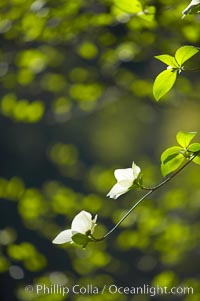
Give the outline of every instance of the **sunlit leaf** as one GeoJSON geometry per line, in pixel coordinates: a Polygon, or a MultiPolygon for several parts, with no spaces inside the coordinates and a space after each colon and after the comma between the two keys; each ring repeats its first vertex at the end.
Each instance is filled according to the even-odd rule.
{"type": "Polygon", "coordinates": [[[170,173],[178,169],[184,161],[185,159],[183,155],[181,154],[176,154],[170,158],[171,159],[166,162],[166,163],[161,165],[161,169],[163,176],[167,176],[170,173]]]}
{"type": "Polygon", "coordinates": [[[180,150],[182,150],[182,148],[178,146],[175,146],[171,147],[167,149],[163,152],[161,156],[161,160],[162,164],[165,164],[173,158],[177,156],[179,153],[180,155],[180,150]]]}
{"type": "Polygon", "coordinates": [[[162,55],[155,56],[155,58],[170,66],[174,68],[179,68],[179,66],[174,57],[170,55],[164,54],[162,55]]]}
{"type": "Polygon", "coordinates": [[[170,173],[177,169],[182,163],[185,159],[182,153],[179,152],[183,149],[182,148],[178,146],[174,146],[167,149],[162,153],[161,158],[161,170],[163,175],[165,176],[170,173]]]}
{"type": "Polygon", "coordinates": [[[199,165],[200,165],[200,155],[196,156],[193,160],[193,162],[199,165]]]}
{"type": "Polygon", "coordinates": [[[190,145],[189,144],[188,150],[195,153],[195,152],[199,152],[200,150],[200,143],[194,143],[190,145]]]}
{"type": "Polygon", "coordinates": [[[176,139],[179,145],[181,145],[183,148],[187,148],[193,138],[196,136],[197,132],[187,132],[179,131],[176,136],[176,139]]]}
{"type": "Polygon", "coordinates": [[[177,50],[175,54],[175,58],[180,66],[182,66],[184,62],[185,62],[197,53],[199,52],[199,49],[193,46],[184,46],[182,47],[181,47],[177,50]]]}
{"type": "MultiPolygon", "coordinates": [[[[200,152],[200,143],[194,143],[190,145],[189,144],[188,150],[194,153],[196,153],[200,152]]],[[[198,154],[193,160],[193,162],[199,165],[200,165],[200,154],[198,154]]]]}
{"type": "Polygon", "coordinates": [[[156,78],[154,82],[153,89],[153,94],[156,100],[159,101],[173,86],[176,80],[178,70],[168,69],[160,73],[156,78]]]}

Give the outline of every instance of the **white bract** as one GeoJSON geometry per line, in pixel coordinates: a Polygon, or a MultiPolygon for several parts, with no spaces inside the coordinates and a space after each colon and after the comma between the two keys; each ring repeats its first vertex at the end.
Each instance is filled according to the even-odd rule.
{"type": "Polygon", "coordinates": [[[65,230],[59,233],[56,237],[52,242],[55,244],[61,244],[66,243],[68,242],[73,243],[73,241],[72,237],[77,234],[81,234],[87,236],[90,234],[92,234],[96,225],[97,215],[92,220],[92,216],[90,213],[85,211],[81,211],[80,213],[76,215],[72,222],[71,227],[71,229],[65,230]]]}
{"type": "Polygon", "coordinates": [[[182,16],[183,19],[187,14],[193,13],[191,12],[195,13],[196,11],[196,13],[200,11],[200,0],[192,0],[188,6],[184,9],[182,13],[183,14],[183,18],[182,16]]]}
{"type": "Polygon", "coordinates": [[[117,182],[112,188],[107,195],[107,196],[111,198],[116,199],[123,194],[126,193],[138,178],[141,171],[139,167],[133,162],[132,167],[133,168],[119,169],[115,170],[114,174],[117,181],[117,182]]]}

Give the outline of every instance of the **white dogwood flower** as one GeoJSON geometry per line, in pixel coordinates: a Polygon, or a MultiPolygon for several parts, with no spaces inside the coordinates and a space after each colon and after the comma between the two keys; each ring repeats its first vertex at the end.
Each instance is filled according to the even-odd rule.
{"type": "Polygon", "coordinates": [[[75,242],[73,240],[73,236],[77,235],[75,234],[80,234],[85,236],[87,238],[88,235],[93,233],[96,225],[97,215],[92,220],[92,216],[89,212],[83,211],[80,212],[80,213],[75,216],[73,220],[71,225],[71,229],[65,230],[59,233],[56,237],[52,242],[55,244],[61,244],[69,242],[71,243],[75,242]]]}
{"type": "Polygon", "coordinates": [[[183,19],[186,15],[200,12],[200,0],[192,0],[188,6],[182,11],[183,17],[182,17],[183,19]]]}
{"type": "Polygon", "coordinates": [[[117,181],[117,182],[112,188],[107,195],[107,196],[111,198],[116,199],[123,194],[126,193],[138,178],[141,171],[139,167],[133,162],[132,167],[133,168],[119,169],[115,170],[114,174],[117,181]]]}

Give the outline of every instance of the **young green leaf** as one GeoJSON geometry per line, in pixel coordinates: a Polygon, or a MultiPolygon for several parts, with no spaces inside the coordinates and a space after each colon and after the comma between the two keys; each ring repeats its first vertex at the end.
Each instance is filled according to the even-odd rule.
{"type": "Polygon", "coordinates": [[[122,10],[127,13],[134,14],[138,13],[144,10],[143,9],[141,2],[137,0],[114,0],[115,5],[122,10]]]}
{"type": "Polygon", "coordinates": [[[162,164],[165,164],[172,159],[178,155],[182,149],[180,146],[174,146],[172,147],[171,147],[165,150],[161,155],[161,160],[162,164]]]}
{"type": "Polygon", "coordinates": [[[191,143],[193,144],[189,145],[188,150],[194,153],[197,152],[199,152],[200,150],[200,143],[191,143]]]}
{"type": "Polygon", "coordinates": [[[200,165],[200,155],[197,155],[193,160],[193,162],[199,165],[200,165]]]}
{"type": "Polygon", "coordinates": [[[193,46],[184,46],[182,47],[181,47],[177,50],[175,54],[175,58],[179,65],[182,66],[184,62],[185,62],[197,53],[199,52],[199,49],[193,46]]]}
{"type": "Polygon", "coordinates": [[[162,55],[155,56],[155,58],[161,61],[167,65],[168,65],[174,68],[179,68],[179,66],[174,57],[170,55],[164,54],[162,55]]]}
{"type": "Polygon", "coordinates": [[[200,165],[200,152],[199,154],[200,150],[200,143],[191,143],[193,144],[189,145],[188,150],[194,153],[199,153],[193,160],[193,162],[199,165],[200,165]]]}
{"type": "Polygon", "coordinates": [[[185,159],[183,155],[181,154],[177,154],[173,156],[171,156],[173,157],[164,164],[161,164],[161,169],[163,176],[167,176],[170,173],[178,169],[182,163],[183,163],[185,159]]]}
{"type": "Polygon", "coordinates": [[[196,136],[197,132],[187,132],[179,131],[176,136],[176,139],[179,145],[180,145],[184,148],[187,148],[194,137],[196,136]]]}
{"type": "Polygon", "coordinates": [[[156,78],[154,82],[153,89],[153,94],[156,100],[159,101],[173,86],[176,80],[178,70],[174,70],[170,68],[170,69],[165,70],[159,74],[156,78]]]}

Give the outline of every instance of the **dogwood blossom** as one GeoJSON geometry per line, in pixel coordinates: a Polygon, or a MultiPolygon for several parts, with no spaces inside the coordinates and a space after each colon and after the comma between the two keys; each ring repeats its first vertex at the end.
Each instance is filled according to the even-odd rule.
{"type": "Polygon", "coordinates": [[[94,232],[94,229],[96,225],[97,215],[92,220],[92,216],[90,213],[83,210],[84,211],[82,211],[74,217],[74,218],[71,225],[71,229],[65,230],[59,233],[56,237],[52,242],[55,244],[61,244],[69,242],[69,243],[73,243],[73,237],[75,237],[75,235],[79,234],[84,238],[85,236],[86,240],[85,240],[87,243],[87,237],[94,232]]]}
{"type": "Polygon", "coordinates": [[[182,11],[183,17],[181,18],[184,18],[187,14],[198,13],[200,10],[200,0],[192,0],[188,6],[182,11]]]}
{"type": "Polygon", "coordinates": [[[112,188],[107,195],[107,196],[111,198],[116,199],[123,194],[126,193],[138,178],[141,171],[139,167],[133,162],[132,167],[133,168],[119,169],[115,170],[114,174],[117,181],[117,182],[112,188]]]}

